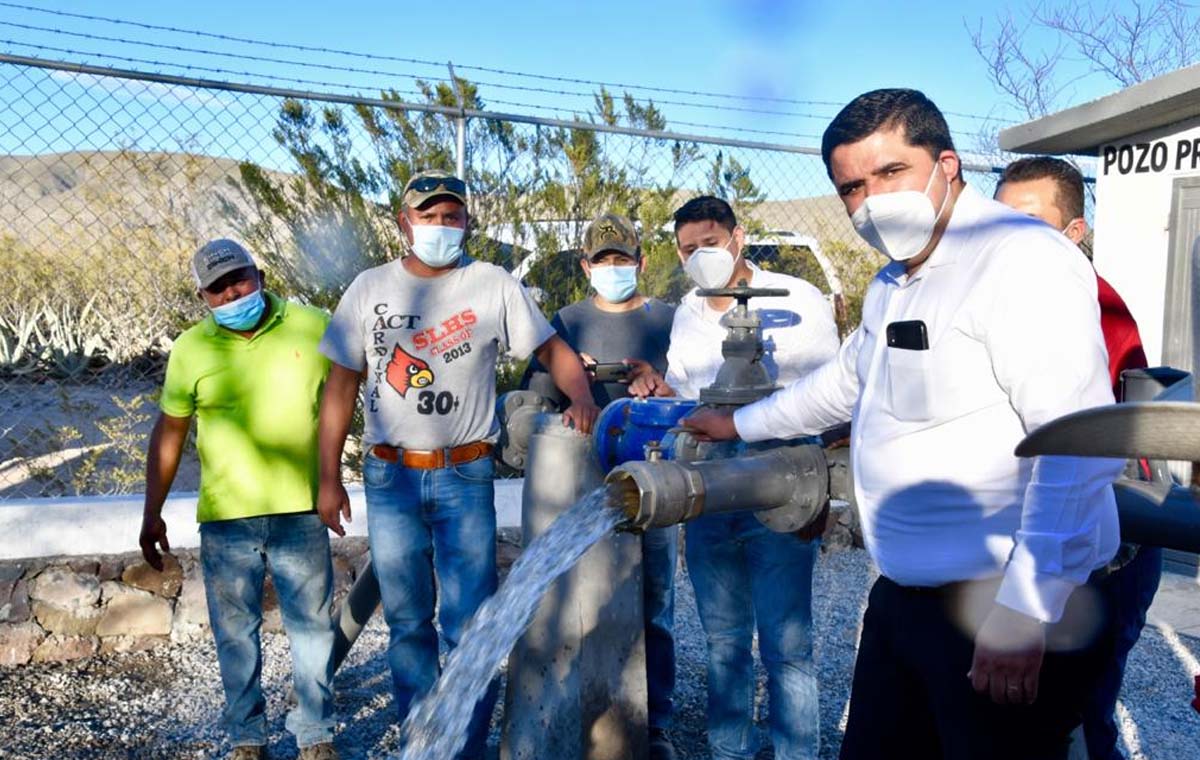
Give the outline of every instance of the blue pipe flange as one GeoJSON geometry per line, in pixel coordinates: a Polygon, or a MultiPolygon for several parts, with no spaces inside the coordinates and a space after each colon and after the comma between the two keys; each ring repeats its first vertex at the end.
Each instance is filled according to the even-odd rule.
{"type": "Polygon", "coordinates": [[[597,455],[602,469],[606,472],[625,462],[644,460],[646,444],[661,443],[669,430],[698,405],[698,401],[669,398],[654,398],[642,400],[629,398],[613,401],[603,409],[594,430],[597,455]]]}

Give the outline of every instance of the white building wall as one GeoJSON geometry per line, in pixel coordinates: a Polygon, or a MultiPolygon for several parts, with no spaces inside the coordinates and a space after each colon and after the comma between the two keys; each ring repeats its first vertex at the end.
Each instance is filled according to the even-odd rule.
{"type": "Polygon", "coordinates": [[[1176,177],[1200,176],[1200,117],[1182,123],[1138,134],[1101,148],[1097,169],[1094,247],[1094,263],[1099,274],[1109,281],[1126,302],[1138,324],[1150,366],[1161,364],[1166,279],[1168,264],[1169,223],[1173,181],[1176,177]]]}

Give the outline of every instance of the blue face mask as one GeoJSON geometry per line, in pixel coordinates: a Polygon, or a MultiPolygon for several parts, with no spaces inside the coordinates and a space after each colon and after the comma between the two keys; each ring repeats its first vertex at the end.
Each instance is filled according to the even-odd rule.
{"type": "Polygon", "coordinates": [[[634,265],[627,265],[621,266],[614,265],[610,266],[593,266],[590,270],[590,282],[592,286],[603,299],[612,303],[622,303],[628,300],[635,293],[637,286],[637,273],[638,267],[634,265]]]}
{"type": "Polygon", "coordinates": [[[432,225],[412,225],[413,240],[411,247],[414,254],[427,265],[433,268],[448,267],[461,257],[465,230],[460,228],[432,225]]]}
{"type": "Polygon", "coordinates": [[[245,331],[254,327],[260,320],[266,305],[261,289],[233,301],[210,309],[217,324],[232,330],[245,331]]]}

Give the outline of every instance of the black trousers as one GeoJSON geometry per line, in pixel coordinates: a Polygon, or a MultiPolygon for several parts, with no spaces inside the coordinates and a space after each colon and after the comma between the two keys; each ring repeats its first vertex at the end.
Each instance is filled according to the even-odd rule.
{"type": "Polygon", "coordinates": [[[899,758],[961,760],[1058,760],[1067,758],[1071,733],[1081,722],[1085,698],[1095,684],[1105,658],[1111,657],[1113,641],[1108,588],[1103,583],[1082,585],[1072,596],[1062,621],[1047,628],[1047,651],[1040,674],[1038,696],[1033,705],[995,705],[988,696],[975,693],[967,676],[974,653],[974,635],[993,601],[1000,580],[958,583],[935,588],[909,588],[881,576],[871,590],[854,672],[848,723],[840,754],[841,760],[877,760],[899,758]]]}

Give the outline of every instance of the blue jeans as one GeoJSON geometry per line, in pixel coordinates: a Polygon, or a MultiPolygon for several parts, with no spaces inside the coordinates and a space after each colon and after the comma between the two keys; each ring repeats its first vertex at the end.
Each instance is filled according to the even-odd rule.
{"type": "Polygon", "coordinates": [[[1098,675],[1097,683],[1084,708],[1083,725],[1089,760],[1120,760],[1123,756],[1117,748],[1119,734],[1114,717],[1114,713],[1129,653],[1136,643],[1145,624],[1147,612],[1157,591],[1162,571],[1162,549],[1158,547],[1141,546],[1133,560],[1099,583],[1110,586],[1114,608],[1111,612],[1111,623],[1115,632],[1113,657],[1106,659],[1105,666],[1098,675]]]}
{"type": "Polygon", "coordinates": [[[807,542],[791,534],[773,533],[749,513],[704,515],[687,524],[685,536],[686,560],[708,646],[707,717],[709,746],[714,760],[748,760],[756,754],[758,742],[754,724],[755,680],[752,656],[752,641],[756,623],[760,655],[768,677],[769,725],[776,760],[816,759],[819,746],[818,684],[812,657],[811,585],[818,542],[807,542]]]}
{"type": "Polygon", "coordinates": [[[670,726],[673,710],[673,695],[676,673],[676,664],[673,634],[674,614],[674,580],[678,554],[678,526],[646,530],[642,538],[643,582],[648,708],[648,723],[650,728],[665,730],[670,726]]]}
{"type": "Polygon", "coordinates": [[[268,738],[266,706],[261,687],[262,659],[260,641],[265,573],[269,565],[276,590],[284,627],[289,639],[297,704],[287,715],[286,726],[301,747],[332,741],[334,721],[333,658],[334,629],[331,614],[333,584],[329,541],[326,529],[314,512],[235,519],[201,524],[201,556],[210,622],[214,635],[226,704],[222,720],[233,746],[266,745],[268,738]]]}
{"type": "MultiPolygon", "coordinates": [[[[434,625],[435,607],[446,646],[452,650],[458,643],[463,629],[480,604],[497,590],[493,464],[490,456],[444,469],[420,470],[385,461],[369,454],[364,461],[364,479],[371,560],[379,580],[384,616],[390,631],[388,658],[400,720],[404,719],[415,700],[430,690],[440,673],[438,635],[434,625]]],[[[491,714],[498,695],[495,681],[477,704],[461,758],[483,758],[491,714]]]]}

